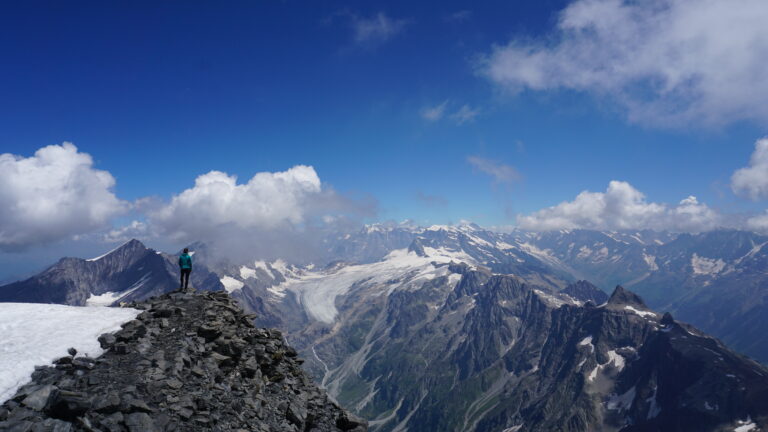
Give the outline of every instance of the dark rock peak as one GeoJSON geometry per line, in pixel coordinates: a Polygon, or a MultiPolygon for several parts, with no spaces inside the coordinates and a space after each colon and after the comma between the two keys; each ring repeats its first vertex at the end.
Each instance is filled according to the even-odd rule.
{"type": "Polygon", "coordinates": [[[669,312],[665,312],[660,322],[661,324],[666,326],[669,325],[674,324],[674,319],[671,313],[669,312]]]}
{"type": "Polygon", "coordinates": [[[608,305],[619,306],[637,306],[643,309],[648,309],[647,305],[644,302],[641,297],[619,285],[618,284],[608,300],[608,305]]]}
{"type": "Polygon", "coordinates": [[[131,239],[125,243],[97,258],[86,259],[87,262],[98,262],[115,258],[121,261],[126,261],[126,259],[135,259],[145,255],[151,251],[151,249],[147,248],[143,243],[135,239],[131,239]]]}
{"type": "Polygon", "coordinates": [[[408,249],[409,252],[413,252],[417,255],[421,257],[428,257],[421,242],[419,238],[415,238],[409,246],[408,249]]]}
{"type": "Polygon", "coordinates": [[[590,301],[595,304],[604,304],[608,299],[608,295],[596,286],[585,280],[580,280],[567,286],[562,292],[579,301],[586,302],[590,301]]]}
{"type": "Polygon", "coordinates": [[[120,247],[116,250],[142,249],[147,249],[147,247],[140,241],[136,239],[131,239],[125,243],[120,247]]]}
{"type": "MultiPolygon", "coordinates": [[[[471,271],[471,267],[467,264],[462,262],[458,263],[452,261],[447,264],[450,272],[463,275],[470,271],[471,271]]],[[[439,265],[437,263],[433,262],[434,267],[438,267],[439,265]]]]}
{"type": "Polygon", "coordinates": [[[138,252],[143,252],[149,249],[140,241],[136,239],[132,239],[130,240],[104,255],[103,258],[111,255],[138,252]]]}
{"type": "Polygon", "coordinates": [[[302,361],[277,330],[253,327],[253,315],[246,315],[226,292],[184,293],[176,292],[129,305],[143,310],[135,320],[124,323],[120,332],[99,336],[100,345],[107,351],[100,358],[76,357],[76,351],[57,360],[53,367],[37,367],[31,381],[0,407],[0,431],[123,431],[134,432],[187,431],[341,431],[362,432],[367,430],[366,423],[342,409],[311,381],[301,369],[302,361]]]}

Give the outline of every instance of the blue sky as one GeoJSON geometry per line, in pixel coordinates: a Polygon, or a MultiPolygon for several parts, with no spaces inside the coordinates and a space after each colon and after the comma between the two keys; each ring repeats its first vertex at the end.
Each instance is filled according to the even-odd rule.
{"type": "MultiPolygon", "coordinates": [[[[412,219],[424,225],[472,220],[488,227],[521,224],[519,217],[537,215],[529,227],[552,227],[553,215],[536,213],[575,198],[581,191],[605,192],[610,180],[624,181],[645,196],[643,203],[659,203],[673,211],[678,202],[691,195],[721,217],[705,226],[739,224],[766,209],[764,190],[750,186],[761,179],[759,163],[748,185],[733,185],[733,172],[748,165],[758,140],[767,133],[765,62],[758,56],[768,45],[766,31],[748,18],[765,16],[768,5],[746,0],[739,15],[724,1],[706,1],[697,17],[688,16],[692,1],[664,0],[661,12],[616,0],[577,1],[489,2],[276,2],[20,2],[3,5],[0,15],[0,153],[28,159],[43,147],[69,142],[93,158],[92,169],[107,171],[114,178],[113,195],[125,205],[91,224],[64,228],[43,239],[22,240],[0,252],[0,269],[44,248],[53,256],[100,246],[74,246],[73,239],[149,218],[136,200],[153,196],[154,212],[211,170],[226,172],[245,184],[257,172],[278,173],[299,165],[312,166],[325,190],[365,210],[356,213],[364,221],[412,219]],[[635,8],[648,24],[603,30],[601,23],[621,23],[621,12],[635,8]],[[689,46],[678,34],[693,34],[703,47],[666,57],[663,50],[689,46]],[[649,23],[659,21],[684,32],[658,32],[649,23]],[[752,50],[742,57],[724,58],[722,54],[743,48],[752,50]],[[645,40],[640,48],[612,40],[645,40]],[[644,47],[660,56],[643,61],[644,47]],[[620,64],[628,70],[604,74],[620,64]],[[735,33],[724,37],[717,25],[735,33]],[[731,66],[714,68],[721,59],[731,66]],[[723,83],[734,87],[722,94],[723,83]]],[[[562,209],[550,209],[576,226],[603,227],[604,212],[585,222],[562,209]]],[[[626,223],[604,227],[688,227],[631,217],[626,223]]],[[[4,222],[8,230],[23,217],[10,215],[4,222]]]]}

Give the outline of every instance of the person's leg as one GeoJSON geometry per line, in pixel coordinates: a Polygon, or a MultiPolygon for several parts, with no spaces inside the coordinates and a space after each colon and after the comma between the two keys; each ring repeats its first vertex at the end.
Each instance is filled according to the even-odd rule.
{"type": "Polygon", "coordinates": [[[185,290],[188,289],[189,280],[191,273],[191,269],[187,269],[186,272],[185,286],[185,290]]]}
{"type": "Polygon", "coordinates": [[[185,272],[184,269],[180,269],[180,283],[179,290],[181,290],[183,288],[184,284],[184,276],[185,272]]]}

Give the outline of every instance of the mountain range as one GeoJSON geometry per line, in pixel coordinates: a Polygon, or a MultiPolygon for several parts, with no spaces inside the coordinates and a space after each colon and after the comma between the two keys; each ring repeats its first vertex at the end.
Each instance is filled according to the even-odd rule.
{"type": "MultiPolygon", "coordinates": [[[[195,264],[192,285],[205,290],[226,290],[248,310],[257,313],[257,325],[279,328],[307,361],[304,365],[338,402],[369,419],[373,430],[577,431],[582,430],[755,430],[768,424],[768,370],[742,354],[767,361],[764,281],[767,237],[740,231],[715,231],[695,235],[649,232],[606,232],[579,230],[538,233],[518,231],[499,233],[466,224],[458,226],[369,225],[358,232],[329,236],[327,258],[314,264],[285,260],[233,262],[219,259],[203,244],[193,245],[195,264]]],[[[113,303],[149,297],[177,287],[176,257],[151,250],[134,240],[101,257],[88,260],[66,258],[34,278],[0,287],[0,301],[52,302],[77,305],[113,303]]]]}

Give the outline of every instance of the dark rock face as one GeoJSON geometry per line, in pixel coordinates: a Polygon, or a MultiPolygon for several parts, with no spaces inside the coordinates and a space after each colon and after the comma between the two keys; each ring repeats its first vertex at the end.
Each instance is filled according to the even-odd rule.
{"type": "Polygon", "coordinates": [[[98,339],[107,352],[98,359],[67,356],[56,361],[54,367],[38,367],[30,382],[0,408],[0,431],[107,431],[112,432],[191,431],[366,431],[367,424],[338,406],[303,373],[295,350],[286,345],[279,330],[253,327],[253,315],[246,315],[225,292],[209,292],[201,294],[175,292],[130,305],[145,311],[113,335],[104,335],[98,339]]]}
{"type": "Polygon", "coordinates": [[[617,286],[612,294],[608,300],[608,305],[621,305],[637,307],[644,309],[648,309],[644,302],[639,296],[632,292],[623,288],[622,286],[617,286]]]}

